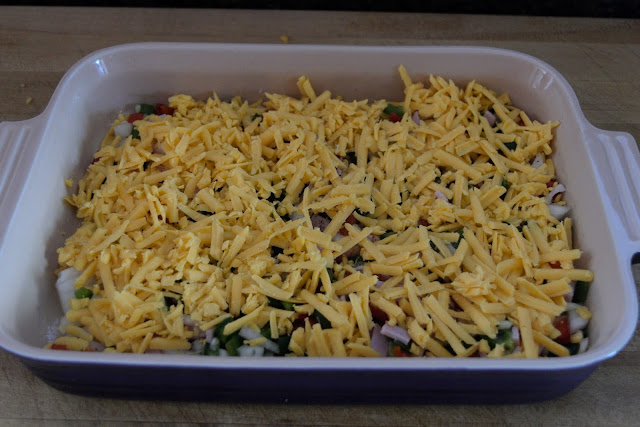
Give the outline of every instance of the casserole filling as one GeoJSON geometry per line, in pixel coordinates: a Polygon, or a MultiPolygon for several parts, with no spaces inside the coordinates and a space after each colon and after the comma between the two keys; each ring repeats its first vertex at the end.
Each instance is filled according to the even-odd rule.
{"type": "Polygon", "coordinates": [[[84,222],[58,251],[60,269],[58,287],[65,314],[59,333],[46,347],[59,349],[146,353],[179,351],[208,355],[514,357],[567,356],[587,349],[586,325],[591,316],[584,304],[592,272],[574,267],[582,252],[573,247],[571,218],[552,160],[553,130],[559,122],[540,123],[512,104],[507,94],[500,95],[474,81],[461,88],[440,77],[429,76],[424,83],[412,81],[404,67],[398,68],[405,86],[403,102],[341,100],[327,91],[317,94],[306,76],[297,80],[301,98],[267,93],[264,100],[251,104],[239,98],[223,101],[215,94],[204,102],[179,94],[164,104],[138,106],[135,113],[118,116],[73,195],[66,199],[84,222]]]}

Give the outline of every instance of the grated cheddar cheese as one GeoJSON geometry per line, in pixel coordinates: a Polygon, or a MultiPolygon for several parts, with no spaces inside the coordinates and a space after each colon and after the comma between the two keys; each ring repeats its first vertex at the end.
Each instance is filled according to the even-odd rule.
{"type": "MultiPolygon", "coordinates": [[[[183,94],[169,98],[169,105],[141,106],[138,112],[117,117],[73,195],[66,199],[84,222],[58,251],[59,269],[77,292],[65,314],[68,326],[49,348],[127,352],[191,351],[199,354],[329,356],[438,356],[537,357],[542,354],[567,355],[566,305],[577,281],[593,281],[593,272],[573,267],[582,252],[572,247],[571,223],[551,158],[554,122],[540,123],[512,104],[507,94],[500,95],[474,81],[462,88],[440,77],[429,76],[426,82],[414,82],[403,67],[399,68],[406,95],[401,104],[364,100],[348,102],[326,91],[318,93],[305,76],[297,80],[301,98],[269,93],[264,100],[251,104],[237,97],[224,102],[215,93],[204,102],[183,94]]],[[[582,320],[591,318],[587,307],[575,305],[582,320]]]]}

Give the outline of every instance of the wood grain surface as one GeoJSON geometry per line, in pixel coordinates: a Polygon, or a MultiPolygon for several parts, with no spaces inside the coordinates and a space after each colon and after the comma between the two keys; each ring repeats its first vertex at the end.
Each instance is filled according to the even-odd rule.
{"type": "MultiPolygon", "coordinates": [[[[533,55],[551,64],[563,74],[575,90],[587,118],[598,127],[629,132],[640,142],[640,20],[410,14],[395,13],[213,10],[0,7],[0,99],[4,100],[0,109],[0,121],[28,119],[42,112],[64,72],[82,57],[97,49],[127,42],[158,41],[280,43],[280,35],[287,35],[291,43],[381,45],[480,45],[509,48],[533,55]]],[[[35,377],[14,357],[0,349],[0,425],[120,425],[135,422],[156,425],[160,423],[242,425],[412,425],[432,423],[629,425],[640,423],[640,337],[638,332],[622,352],[602,365],[576,390],[553,401],[524,405],[471,406],[385,405],[355,406],[230,404],[113,400],[69,395],[51,388],[35,377]]]]}

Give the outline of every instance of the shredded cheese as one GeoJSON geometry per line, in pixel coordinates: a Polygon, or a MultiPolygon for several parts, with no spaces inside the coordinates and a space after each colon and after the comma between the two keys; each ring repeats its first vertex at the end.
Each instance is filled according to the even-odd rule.
{"type": "MultiPolygon", "coordinates": [[[[509,99],[471,81],[464,89],[442,78],[430,76],[425,83],[412,81],[404,67],[399,67],[406,95],[399,106],[382,101],[346,101],[315,90],[306,76],[297,80],[300,98],[267,92],[266,99],[252,104],[237,97],[225,102],[215,95],[203,102],[181,94],[168,99],[174,114],[152,115],[133,121],[136,133],[123,138],[111,128],[74,194],[66,199],[84,222],[58,251],[60,269],[73,268],[81,272],[74,286],[93,289],[91,301],[73,304],[66,316],[71,323],[56,343],[69,349],[85,350],[91,340],[101,341],[107,351],[189,350],[202,332],[224,323],[223,333],[230,336],[244,328],[267,331],[265,337],[243,340],[245,346],[261,346],[269,339],[290,337],[286,353],[299,356],[380,356],[370,347],[372,326],[382,312],[388,325],[404,328],[411,339],[411,355],[466,357],[479,352],[490,357],[509,356],[506,344],[488,345],[496,338],[500,322],[509,321],[519,325],[524,357],[538,357],[540,346],[560,356],[569,354],[553,340],[559,334],[551,322],[566,309],[563,297],[571,292],[571,280],[593,281],[593,272],[573,266],[583,253],[572,247],[571,220],[559,221],[551,215],[544,198],[556,173],[551,159],[554,122],[540,123],[512,105],[509,99]],[[544,160],[539,168],[530,165],[536,155],[544,160]],[[308,315],[327,320],[327,324],[312,323],[308,315]],[[490,125],[487,114],[498,120],[490,125]]],[[[577,313],[586,320],[592,315],[584,306],[577,313]]],[[[119,116],[114,128],[131,117],[119,116]]]]}

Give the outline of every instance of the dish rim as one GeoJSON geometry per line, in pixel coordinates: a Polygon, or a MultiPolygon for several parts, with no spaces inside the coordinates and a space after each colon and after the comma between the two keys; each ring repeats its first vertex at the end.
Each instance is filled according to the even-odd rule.
{"type": "MultiPolygon", "coordinates": [[[[625,282],[622,289],[630,296],[625,307],[625,318],[633,321],[621,329],[619,336],[608,345],[601,348],[566,358],[513,359],[403,358],[358,359],[309,357],[305,358],[261,358],[260,366],[255,366],[255,358],[200,358],[190,355],[147,355],[95,353],[53,351],[28,345],[9,336],[0,328],[0,347],[22,358],[40,362],[124,366],[172,367],[182,369],[208,368],[212,369],[221,368],[304,370],[367,370],[449,370],[519,370],[534,371],[584,368],[601,362],[612,357],[624,348],[633,335],[637,323],[638,307],[635,286],[629,287],[625,282]]],[[[90,53],[71,66],[61,79],[44,110],[35,118],[13,123],[20,124],[33,123],[40,131],[37,143],[38,148],[50,125],[51,113],[65,89],[74,82],[75,75],[90,63],[108,56],[141,49],[147,51],[160,50],[228,50],[240,55],[257,50],[271,50],[293,54],[299,50],[329,53],[367,52],[371,54],[390,52],[412,55],[445,53],[462,55],[469,52],[505,56],[523,60],[551,74],[558,83],[571,108],[571,112],[584,139],[595,133],[610,132],[595,127],[586,118],[573,89],[561,73],[547,63],[531,55],[507,49],[483,46],[453,45],[449,46],[367,45],[297,45],[242,43],[177,42],[137,42],[106,47],[90,53]]],[[[624,277],[630,275],[630,250],[638,251],[638,247],[627,241],[615,246],[618,252],[626,252],[623,257],[629,256],[624,277]]],[[[17,206],[13,206],[11,216],[15,215],[17,206]]],[[[618,265],[623,266],[622,260],[618,256],[618,265]]]]}

